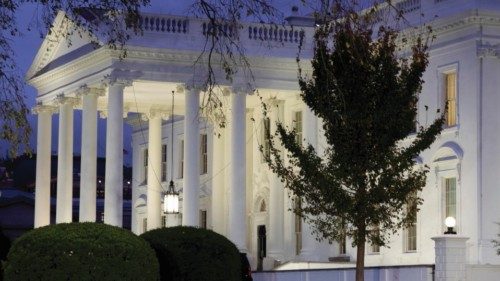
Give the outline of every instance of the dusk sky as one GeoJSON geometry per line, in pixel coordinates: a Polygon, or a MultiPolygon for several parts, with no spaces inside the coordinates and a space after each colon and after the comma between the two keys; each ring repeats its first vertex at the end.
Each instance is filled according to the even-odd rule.
{"type": "MultiPolygon", "coordinates": [[[[15,52],[18,69],[23,77],[27,71],[40,47],[43,39],[37,29],[27,30],[29,23],[36,19],[37,12],[36,5],[30,4],[22,4],[16,14],[19,28],[23,35],[13,39],[13,47],[15,52]]],[[[152,0],[150,6],[143,8],[143,11],[166,14],[181,15],[188,15],[191,1],[152,0]]],[[[74,117],[74,154],[79,156],[81,144],[81,112],[77,110],[74,117]]],[[[292,6],[297,5],[301,7],[300,11],[304,12],[307,9],[301,5],[299,0],[276,0],[272,2],[282,10],[285,16],[289,14],[292,6]]],[[[102,157],[105,155],[105,119],[99,119],[98,124],[98,155],[102,157]]],[[[125,164],[131,165],[132,156],[131,149],[130,127],[125,125],[124,147],[129,153],[124,155],[125,164]]],[[[33,87],[26,85],[25,89],[26,103],[30,109],[35,105],[36,91],[33,87]]],[[[58,119],[56,113],[53,118],[52,143],[52,151],[57,154],[57,136],[58,119]]],[[[33,132],[30,138],[31,147],[36,153],[36,116],[30,114],[29,119],[33,129],[33,132]]],[[[6,144],[2,144],[1,154],[7,151],[6,144]]]]}

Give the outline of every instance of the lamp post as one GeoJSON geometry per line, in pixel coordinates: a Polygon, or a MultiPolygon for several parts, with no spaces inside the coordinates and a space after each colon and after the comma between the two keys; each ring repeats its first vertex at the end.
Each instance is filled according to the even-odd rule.
{"type": "Polygon", "coordinates": [[[456,220],[455,218],[450,216],[445,219],[445,224],[447,227],[447,231],[443,233],[446,234],[451,234],[455,235],[457,234],[454,228],[456,225],[456,220]]]}
{"type": "MultiPolygon", "coordinates": [[[[171,178],[167,192],[165,192],[164,197],[164,210],[163,210],[165,214],[179,214],[179,193],[175,191],[175,188],[173,180],[173,163],[169,166],[171,166],[171,171],[170,176],[171,178]]],[[[174,122],[173,118],[174,114],[174,91],[172,91],[172,96],[171,121],[171,146],[170,144],[171,151],[171,155],[173,158],[173,146],[174,142],[173,138],[174,126],[174,122]]]]}

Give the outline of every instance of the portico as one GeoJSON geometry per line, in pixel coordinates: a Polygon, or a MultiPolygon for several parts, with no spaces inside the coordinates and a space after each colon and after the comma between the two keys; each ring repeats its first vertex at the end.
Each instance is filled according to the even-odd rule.
{"type": "MultiPolygon", "coordinates": [[[[123,205],[123,158],[125,121],[133,127],[132,231],[138,234],[151,229],[179,224],[190,226],[210,228],[228,237],[242,251],[254,255],[254,243],[252,219],[253,205],[263,190],[270,190],[264,200],[269,207],[269,257],[281,260],[289,254],[285,246],[287,228],[292,214],[287,206],[289,199],[279,179],[271,174],[260,159],[258,148],[261,143],[261,100],[278,101],[279,109],[270,112],[273,121],[283,120],[288,103],[298,103],[295,58],[301,34],[290,27],[281,27],[273,31],[264,26],[250,24],[242,32],[242,40],[251,48],[247,55],[255,65],[255,77],[246,77],[243,70],[230,81],[218,76],[220,88],[213,92],[221,102],[221,112],[225,115],[214,118],[209,111],[202,110],[207,98],[205,65],[193,64],[199,56],[199,48],[205,44],[206,27],[202,20],[182,19],[187,28],[178,31],[159,29],[146,25],[143,37],[134,37],[128,42],[126,59],[121,59],[122,52],[102,46],[92,50],[86,36],[69,38],[72,44],[49,37],[44,42],[27,76],[28,82],[38,90],[37,107],[32,111],[38,115],[37,176],[36,191],[35,228],[50,224],[50,174],[51,146],[52,115],[58,120],[58,155],[56,223],[76,221],[72,216],[73,194],[73,155],[81,151],[79,222],[96,221],[96,191],[97,139],[105,137],[105,178],[104,223],[122,227],[123,205]],[[163,195],[171,178],[182,200],[179,217],[165,218],[162,212],[163,195]],[[73,150],[75,122],[73,116],[75,111],[81,111],[81,146],[73,150]],[[101,135],[97,128],[98,115],[106,120],[105,134],[101,135]],[[273,178],[257,184],[256,175],[273,178]],[[274,57],[264,59],[263,52],[272,52],[274,57]],[[268,49],[268,44],[276,45],[276,49],[268,49]],[[187,43],[180,48],[179,42],[187,43]],[[282,69],[277,71],[270,66],[282,69]]],[[[152,19],[167,22],[178,18],[162,15],[148,15],[143,19],[148,22],[152,19]]],[[[60,23],[65,19],[61,14],[54,25],[65,29],[60,23]]],[[[315,241],[309,231],[303,241],[315,241]]]]}

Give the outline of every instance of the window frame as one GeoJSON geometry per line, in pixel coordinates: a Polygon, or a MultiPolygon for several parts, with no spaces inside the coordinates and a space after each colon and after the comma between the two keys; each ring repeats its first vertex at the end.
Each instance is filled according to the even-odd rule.
{"type": "MultiPolygon", "coordinates": [[[[303,227],[303,221],[302,217],[294,212],[293,211],[294,219],[294,224],[295,244],[295,255],[299,256],[301,252],[303,247],[302,235],[303,227]]],[[[293,201],[294,207],[294,209],[301,208],[302,200],[297,196],[295,196],[293,201]]]]}
{"type": "Polygon", "coordinates": [[[200,175],[203,175],[208,173],[208,135],[205,133],[201,133],[200,136],[200,175]]]}
{"type": "Polygon", "coordinates": [[[298,144],[302,146],[303,142],[303,129],[304,119],[304,115],[302,110],[294,110],[292,113],[292,122],[293,128],[296,132],[296,136],[295,140],[298,144]],[[300,118],[298,118],[298,115],[300,115],[300,118]]]}
{"type": "Polygon", "coordinates": [[[177,178],[179,179],[183,179],[184,177],[184,140],[185,139],[181,138],[179,140],[179,150],[178,157],[179,157],[177,162],[178,162],[177,178]]]}
{"type": "Polygon", "coordinates": [[[261,135],[262,147],[263,147],[261,155],[261,163],[265,163],[265,158],[271,154],[271,149],[269,141],[270,141],[271,135],[271,121],[269,117],[263,117],[261,123],[261,135]]]}
{"type": "Polygon", "coordinates": [[[461,165],[459,160],[456,157],[455,159],[447,160],[438,162],[436,169],[436,185],[438,188],[440,196],[440,204],[439,208],[440,218],[440,232],[443,233],[447,230],[447,228],[444,223],[446,216],[446,189],[445,185],[448,178],[456,178],[456,184],[455,188],[456,200],[456,225],[454,229],[459,234],[461,230],[461,188],[460,169],[461,165]]]}
{"type": "MultiPolygon", "coordinates": [[[[415,219],[415,221],[410,224],[405,226],[403,229],[403,252],[406,253],[411,253],[418,252],[418,236],[419,238],[418,231],[418,221],[419,223],[418,216],[418,210],[416,210],[415,219]],[[409,241],[410,237],[410,228],[414,228],[414,242],[412,243],[409,241]],[[408,248],[413,244],[414,244],[414,248],[408,248]]],[[[418,197],[419,199],[418,193],[414,193],[410,195],[413,198],[410,198],[411,204],[417,204],[418,197]]],[[[410,212],[409,206],[407,205],[406,204],[405,209],[406,213],[410,212]]],[[[418,204],[416,207],[418,208],[418,204]]]]}
{"type": "Polygon", "coordinates": [[[143,182],[146,183],[147,183],[148,177],[148,175],[149,153],[148,147],[147,147],[143,149],[143,182]]]}
{"type": "MultiPolygon", "coordinates": [[[[381,248],[383,248],[379,245],[374,244],[369,241],[366,241],[365,248],[365,252],[369,255],[380,255],[381,253],[381,248]],[[375,250],[376,249],[378,250],[375,250]]],[[[372,232],[379,232],[379,236],[380,234],[380,230],[378,227],[374,227],[370,229],[367,231],[372,232]]]]}
{"type": "Polygon", "coordinates": [[[167,162],[168,156],[168,150],[167,152],[168,147],[166,143],[162,144],[161,166],[161,180],[162,182],[166,182],[168,175],[167,170],[168,172],[168,166],[167,162]]]}
{"type": "Polygon", "coordinates": [[[460,77],[459,72],[459,66],[458,61],[450,64],[438,67],[438,73],[437,77],[438,85],[438,108],[443,112],[448,101],[447,92],[447,79],[448,75],[454,73],[455,75],[455,117],[455,123],[451,125],[448,125],[448,111],[445,118],[444,128],[451,128],[459,126],[460,123],[459,104],[460,91],[459,86],[460,77]]]}

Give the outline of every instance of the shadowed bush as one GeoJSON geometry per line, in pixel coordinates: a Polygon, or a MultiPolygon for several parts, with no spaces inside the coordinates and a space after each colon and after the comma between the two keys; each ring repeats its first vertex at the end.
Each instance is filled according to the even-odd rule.
{"type": "Polygon", "coordinates": [[[129,231],[116,227],[103,224],[91,223],[71,223],[52,225],[32,230],[15,240],[9,252],[5,265],[4,280],[158,280],[159,276],[158,264],[154,252],[145,241],[129,231]]]}
{"type": "Polygon", "coordinates": [[[3,279],[3,269],[2,264],[4,260],[5,260],[11,245],[10,239],[6,236],[4,235],[2,227],[0,225],[0,281],[4,280],[3,279]]]}
{"type": "Polygon", "coordinates": [[[161,281],[232,281],[241,280],[241,269],[239,252],[235,245],[225,237],[210,230],[179,226],[177,227],[156,229],[142,234],[141,237],[148,241],[156,253],[160,264],[160,271],[161,281]]]}

